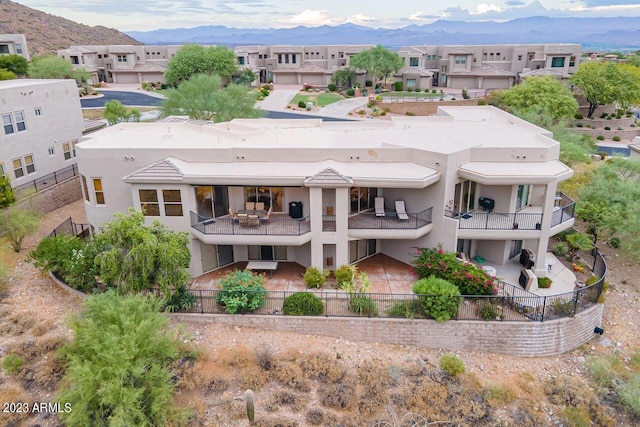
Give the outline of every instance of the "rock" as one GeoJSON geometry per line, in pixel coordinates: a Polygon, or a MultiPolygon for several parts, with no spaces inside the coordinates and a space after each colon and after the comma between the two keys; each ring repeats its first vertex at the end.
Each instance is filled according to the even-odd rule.
{"type": "Polygon", "coordinates": [[[484,372],[485,369],[483,364],[482,363],[479,367],[480,371],[484,372]]]}

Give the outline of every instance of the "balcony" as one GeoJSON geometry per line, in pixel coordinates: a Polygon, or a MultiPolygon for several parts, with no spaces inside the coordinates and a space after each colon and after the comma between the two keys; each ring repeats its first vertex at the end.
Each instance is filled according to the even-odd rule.
{"type": "MultiPolygon", "coordinates": [[[[445,217],[453,218],[458,220],[458,229],[464,230],[540,230],[543,216],[542,211],[542,206],[530,206],[513,213],[506,213],[482,211],[456,212],[445,210],[445,217]]],[[[572,220],[574,216],[575,202],[563,193],[558,193],[555,198],[555,204],[553,210],[551,222],[551,227],[557,226],[572,220]]]]}
{"type": "Polygon", "coordinates": [[[385,216],[376,216],[375,212],[366,212],[357,214],[349,217],[348,222],[349,236],[355,238],[392,238],[411,239],[420,237],[430,232],[432,221],[432,207],[417,213],[407,213],[408,219],[400,220],[395,211],[389,211],[385,212],[385,216]]]}

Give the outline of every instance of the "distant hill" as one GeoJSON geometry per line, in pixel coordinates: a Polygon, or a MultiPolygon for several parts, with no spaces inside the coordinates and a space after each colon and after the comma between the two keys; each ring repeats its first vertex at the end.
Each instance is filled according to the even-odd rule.
{"type": "Polygon", "coordinates": [[[186,43],[217,44],[230,46],[287,44],[306,45],[341,44],[381,44],[390,48],[412,45],[447,44],[578,43],[588,50],[640,50],[640,18],[555,18],[539,16],[502,22],[469,22],[440,20],[428,25],[412,25],[397,29],[372,28],[349,24],[334,26],[306,27],[301,26],[287,29],[241,29],[222,26],[202,26],[193,28],[165,29],[143,32],[128,32],[127,34],[147,44],[181,44],[186,43]]]}
{"type": "Polygon", "coordinates": [[[0,34],[25,34],[29,51],[32,56],[47,53],[52,53],[59,49],[67,48],[72,45],[137,44],[141,43],[127,35],[114,29],[98,26],[92,27],[30,8],[8,0],[0,0],[0,34]]]}

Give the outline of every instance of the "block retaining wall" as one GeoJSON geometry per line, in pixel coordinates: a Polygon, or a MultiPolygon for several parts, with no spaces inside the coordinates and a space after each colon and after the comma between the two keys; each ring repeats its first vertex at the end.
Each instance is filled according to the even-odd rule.
{"type": "Polygon", "coordinates": [[[82,193],[80,181],[80,176],[75,176],[27,197],[18,199],[14,205],[16,208],[23,209],[31,208],[42,214],[45,214],[82,198],[82,193]]]}
{"type": "Polygon", "coordinates": [[[385,102],[377,101],[378,109],[388,109],[390,113],[405,115],[408,112],[415,114],[417,116],[426,116],[436,114],[438,106],[477,106],[480,99],[473,99],[450,101],[417,101],[389,102],[385,102]]]}
{"type": "Polygon", "coordinates": [[[453,351],[472,351],[505,354],[524,357],[553,356],[569,351],[585,343],[594,337],[594,327],[602,325],[603,305],[598,304],[572,317],[542,322],[513,322],[451,321],[440,323],[430,320],[365,318],[313,317],[243,315],[213,314],[169,314],[173,318],[180,321],[215,323],[234,326],[254,327],[264,329],[334,337],[341,337],[349,340],[433,348],[441,348],[453,351]]]}

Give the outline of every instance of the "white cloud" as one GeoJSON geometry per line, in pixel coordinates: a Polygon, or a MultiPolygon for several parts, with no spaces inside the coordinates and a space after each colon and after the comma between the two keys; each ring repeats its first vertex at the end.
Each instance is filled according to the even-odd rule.
{"type": "Polygon", "coordinates": [[[504,11],[503,10],[502,8],[496,5],[492,4],[487,4],[483,3],[478,5],[476,11],[469,11],[470,14],[473,15],[485,14],[491,12],[495,12],[499,13],[504,11]]]}
{"type": "Polygon", "coordinates": [[[371,16],[365,15],[358,13],[360,14],[353,15],[347,18],[342,22],[345,23],[350,23],[354,24],[361,25],[377,21],[377,19],[371,16]]]}
{"type": "Polygon", "coordinates": [[[307,9],[298,14],[289,17],[282,20],[285,24],[295,25],[314,26],[328,25],[332,24],[332,20],[330,16],[326,10],[317,10],[307,9]]]}

